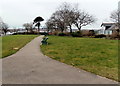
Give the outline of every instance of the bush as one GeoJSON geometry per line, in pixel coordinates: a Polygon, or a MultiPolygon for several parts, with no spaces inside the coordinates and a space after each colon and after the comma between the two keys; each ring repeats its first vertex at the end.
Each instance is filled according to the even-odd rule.
{"type": "Polygon", "coordinates": [[[86,36],[93,37],[95,34],[94,30],[82,30],[82,36],[86,36]]]}
{"type": "Polygon", "coordinates": [[[58,35],[58,31],[55,31],[51,34],[54,35],[58,35]]]}
{"type": "Polygon", "coordinates": [[[113,32],[111,36],[109,37],[112,39],[116,39],[120,38],[120,36],[118,32],[113,32]]]}
{"type": "Polygon", "coordinates": [[[39,34],[44,35],[48,35],[48,33],[46,32],[39,32],[41,33],[35,32],[20,32],[12,34],[15,35],[38,35],[39,34]]]}
{"type": "Polygon", "coordinates": [[[40,32],[41,35],[48,35],[48,33],[46,32],[40,32]]]}
{"type": "Polygon", "coordinates": [[[64,33],[59,33],[58,36],[66,36],[66,34],[64,33]]]}
{"type": "Polygon", "coordinates": [[[52,35],[52,32],[49,32],[48,35],[52,35]]]}
{"type": "Polygon", "coordinates": [[[95,35],[95,38],[105,38],[107,36],[103,34],[99,34],[101,35],[95,35]]]}
{"type": "Polygon", "coordinates": [[[66,37],[67,36],[71,36],[71,33],[69,32],[65,32],[66,37]]]}
{"type": "Polygon", "coordinates": [[[95,31],[93,30],[89,30],[89,36],[94,36],[95,35],[95,31]]]}
{"type": "Polygon", "coordinates": [[[56,31],[52,31],[54,32],[48,32],[48,35],[58,35],[58,32],[56,31]]]}
{"type": "Polygon", "coordinates": [[[89,30],[82,30],[82,36],[89,36],[89,30]]]}
{"type": "Polygon", "coordinates": [[[81,33],[82,32],[79,31],[71,33],[71,36],[76,37],[81,37],[81,33]]]}
{"type": "Polygon", "coordinates": [[[37,34],[37,33],[25,32],[18,32],[13,34],[14,35],[28,35],[37,34]]]}

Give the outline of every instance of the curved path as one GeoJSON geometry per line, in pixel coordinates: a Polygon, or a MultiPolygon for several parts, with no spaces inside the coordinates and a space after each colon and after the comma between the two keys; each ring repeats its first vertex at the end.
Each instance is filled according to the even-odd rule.
{"type": "Polygon", "coordinates": [[[92,74],[88,72],[78,69],[60,62],[54,60],[48,57],[43,55],[40,51],[40,44],[43,36],[39,36],[33,40],[21,49],[15,54],[3,59],[2,62],[2,66],[3,68],[2,73],[3,71],[2,82],[4,84],[117,84],[117,82],[111,80],[103,77],[101,77],[97,75],[92,74]]]}

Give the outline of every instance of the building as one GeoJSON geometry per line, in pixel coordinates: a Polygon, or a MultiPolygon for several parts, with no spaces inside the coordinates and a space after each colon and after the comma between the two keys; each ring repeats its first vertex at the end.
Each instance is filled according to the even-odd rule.
{"type": "Polygon", "coordinates": [[[102,23],[101,26],[102,28],[97,32],[100,34],[110,35],[114,32],[118,31],[118,27],[116,23],[102,23]]]}

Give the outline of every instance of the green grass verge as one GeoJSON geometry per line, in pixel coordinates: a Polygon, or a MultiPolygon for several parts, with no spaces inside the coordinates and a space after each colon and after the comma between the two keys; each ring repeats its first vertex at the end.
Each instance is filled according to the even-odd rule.
{"type": "Polygon", "coordinates": [[[118,46],[118,42],[117,40],[113,40],[89,38],[79,38],[67,37],[49,36],[48,43],[50,44],[46,45],[41,45],[41,51],[46,55],[54,59],[67,64],[72,65],[78,68],[83,69],[90,72],[106,77],[111,79],[118,80],[118,46]]]}
{"type": "Polygon", "coordinates": [[[10,55],[15,53],[16,52],[25,45],[29,42],[36,37],[38,36],[36,35],[9,35],[11,36],[6,36],[2,37],[2,58],[3,58],[10,55]]]}

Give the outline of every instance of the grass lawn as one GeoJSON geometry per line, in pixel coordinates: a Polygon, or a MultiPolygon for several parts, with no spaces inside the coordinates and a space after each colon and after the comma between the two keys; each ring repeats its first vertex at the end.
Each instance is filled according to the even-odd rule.
{"type": "Polygon", "coordinates": [[[3,58],[12,54],[16,52],[26,44],[36,37],[38,36],[36,35],[9,35],[11,36],[6,36],[2,37],[2,58],[3,58]]]}
{"type": "Polygon", "coordinates": [[[41,45],[41,51],[46,55],[54,59],[67,64],[72,65],[78,68],[83,69],[90,72],[106,77],[111,79],[118,80],[118,45],[118,41],[116,40],[99,39],[95,38],[79,38],[67,37],[49,36],[48,43],[50,44],[46,45],[41,45]]]}

